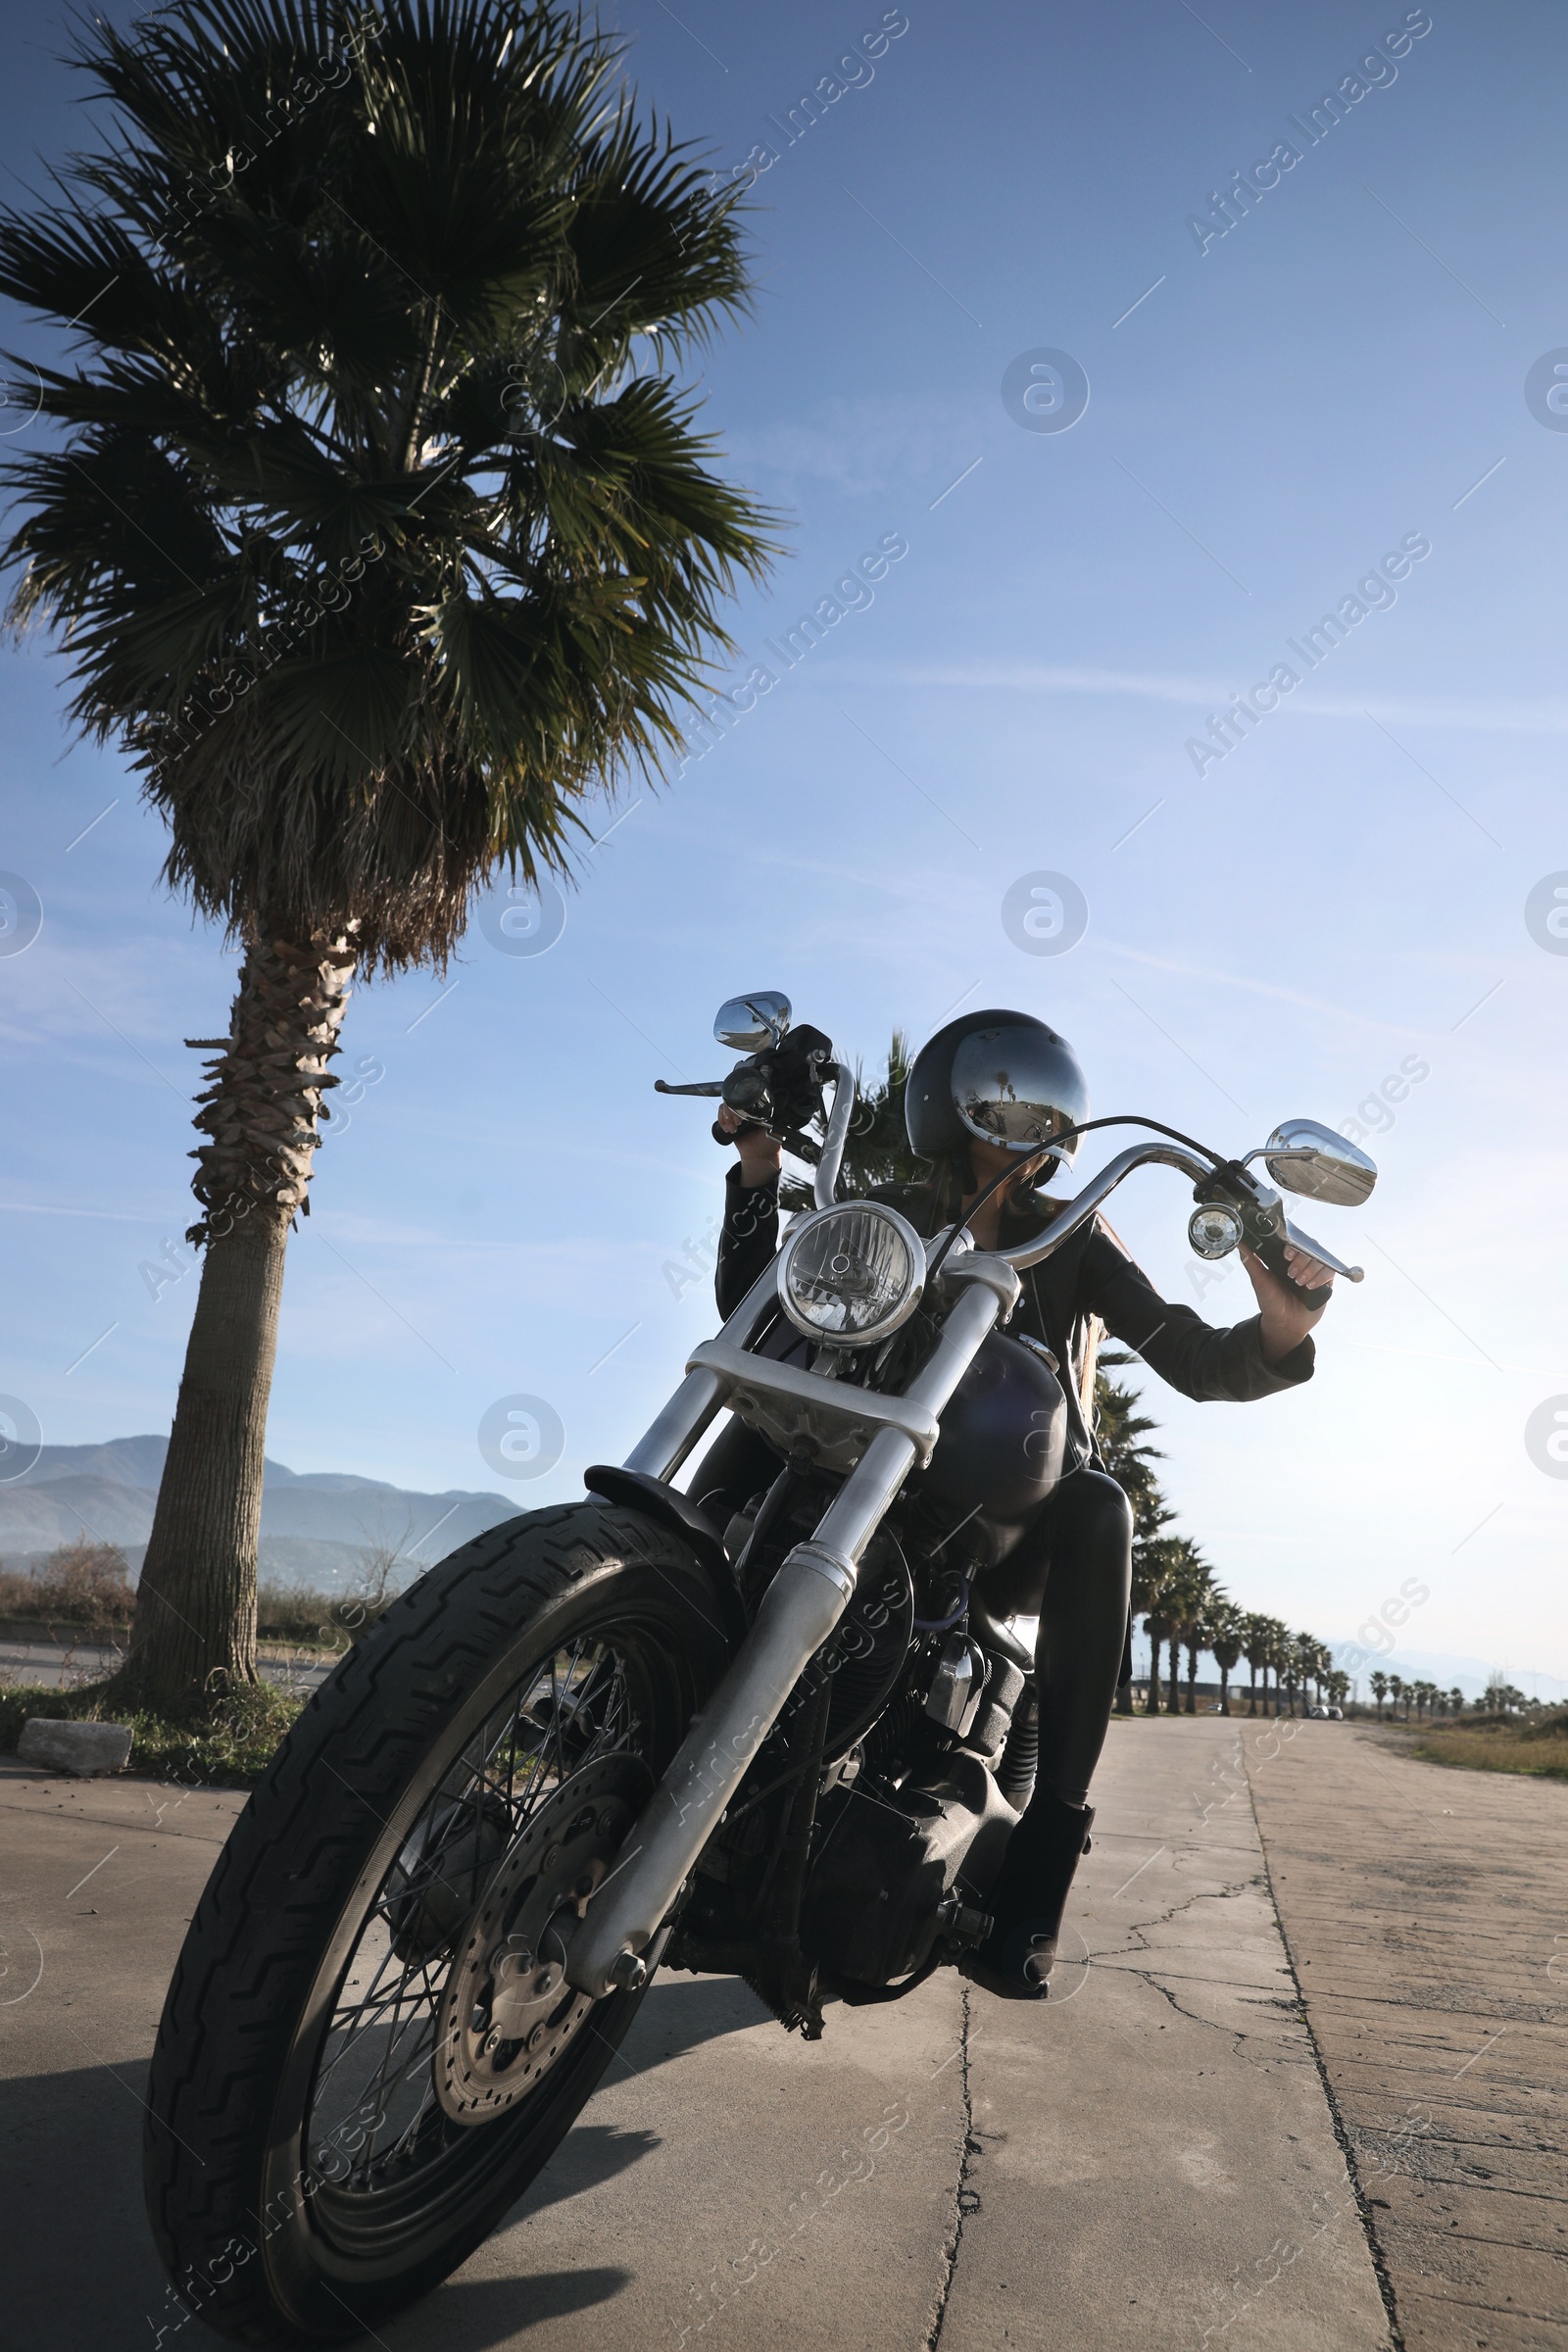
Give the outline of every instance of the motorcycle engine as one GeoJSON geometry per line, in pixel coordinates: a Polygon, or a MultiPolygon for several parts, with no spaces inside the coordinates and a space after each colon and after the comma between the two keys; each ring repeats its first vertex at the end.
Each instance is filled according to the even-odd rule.
{"type": "Polygon", "coordinates": [[[875,1986],[892,1984],[924,1966],[943,1928],[938,1907],[956,1896],[982,1907],[1017,1818],[979,1757],[956,1749],[931,1770],[876,1794],[854,1786],[839,1795],[839,1809],[810,1873],[802,1909],[801,1945],[819,1965],[850,1981],[875,1986]]]}

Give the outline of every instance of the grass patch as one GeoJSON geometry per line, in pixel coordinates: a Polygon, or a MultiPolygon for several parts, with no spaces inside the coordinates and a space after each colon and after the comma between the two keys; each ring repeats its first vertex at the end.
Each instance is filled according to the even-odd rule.
{"type": "Polygon", "coordinates": [[[1410,1753],[1424,1760],[1464,1768],[1507,1772],[1568,1780],[1568,1707],[1530,1723],[1508,1716],[1484,1717],[1449,1726],[1440,1724],[1428,1730],[1412,1742],[1410,1753]]]}
{"type": "MultiPolygon", "coordinates": [[[[252,1687],[175,1720],[133,1709],[128,1717],[134,1737],[127,1776],[172,1781],[186,1786],[249,1788],[262,1776],[306,1700],[266,1684],[252,1687]]],[[[102,1684],[71,1690],[21,1686],[0,1689],[0,1752],[15,1754],[26,1718],[126,1721],[126,1714],[104,1700],[102,1684]]]]}

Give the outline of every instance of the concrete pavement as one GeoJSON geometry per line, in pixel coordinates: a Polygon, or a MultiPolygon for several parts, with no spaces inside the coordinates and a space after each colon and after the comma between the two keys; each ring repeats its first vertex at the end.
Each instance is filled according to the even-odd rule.
{"type": "MultiPolygon", "coordinates": [[[[945,1971],[906,2003],[831,2016],[821,2045],[786,2038],[734,1980],[660,1978],[612,2072],[536,2190],[449,2283],[381,2332],[388,2352],[584,2352],[584,2347],[881,2347],[974,2352],[1002,2345],[1371,2352],[1392,2339],[1365,2222],[1390,2210],[1363,2201],[1346,2169],[1353,2133],[1336,2114],[1297,1982],[1341,1968],[1328,1949],[1286,1953],[1251,1805],[1255,1783],[1265,1824],[1292,1790],[1291,1838],[1328,1861],[1310,1891],[1319,1921],[1369,1897],[1379,1861],[1372,1847],[1336,1883],[1332,1832],[1356,1736],[1348,1726],[1273,1727],[1201,1719],[1116,1724],[1095,1793],[1100,1815],[1073,1917],[1081,1939],[1043,2010],[995,2002],[945,1971]]],[[[11,2129],[0,2140],[0,2206],[15,2233],[0,2299],[0,2346],[125,2348],[148,2345],[171,2311],[140,2214],[139,2136],[145,2060],[178,1939],[240,1797],[124,1781],[61,1785],[9,1762],[0,1766],[0,2052],[11,2129]]],[[[1466,1853],[1478,1903],[1503,1945],[1522,1923],[1503,1886],[1489,1903],[1486,1855],[1466,1853]]],[[[1489,1782],[1482,1810],[1531,1820],[1544,1791],[1489,1782]]],[[[1471,1777],[1404,1763],[1414,1788],[1472,1786],[1471,1777]]],[[[1306,1866],[1280,1854],[1287,1919],[1306,1866]]],[[[1531,2352],[1563,2336],[1492,2334],[1493,2346],[1531,2352]]],[[[1521,2075],[1548,2061],[1544,2042],[1526,2050],[1521,2075]]],[[[1380,2244],[1397,2297],[1404,2274],[1380,2244]]]]}
{"type": "Polygon", "coordinates": [[[1568,1784],[1420,1764],[1403,1752],[1403,1740],[1371,1728],[1291,1723],[1247,1727],[1248,1761],[1275,1896],[1332,2097],[1353,2155],[1370,2229],[1411,2352],[1564,2352],[1568,2345],[1568,1784]]]}
{"type": "Polygon", "coordinates": [[[1093,1793],[1098,1817],[1070,1917],[1094,1960],[1075,1974],[1058,1968],[1043,2010],[975,1998],[970,2073],[974,2144],[964,2185],[976,2208],[965,2222],[941,2340],[943,2352],[987,2352],[996,2345],[1232,2346],[1368,2352],[1390,2341],[1387,2316],[1266,1886],[1238,1722],[1205,1717],[1115,1723],[1093,1793]]]}

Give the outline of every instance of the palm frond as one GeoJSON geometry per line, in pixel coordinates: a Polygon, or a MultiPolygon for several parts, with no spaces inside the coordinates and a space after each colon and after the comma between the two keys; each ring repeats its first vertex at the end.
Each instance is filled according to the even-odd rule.
{"type": "Polygon", "coordinates": [[[122,32],[99,22],[81,30],[75,64],[116,111],[114,137],[67,165],[61,204],[0,215],[0,290],[69,332],[81,357],[35,370],[45,445],[10,457],[12,618],[60,624],[80,726],[124,745],[171,828],[170,878],[243,934],[262,921],[355,933],[363,968],[443,958],[461,932],[470,898],[498,863],[567,865],[578,806],[631,768],[655,778],[726,638],[723,601],[771,562],[776,520],[729,481],[669,364],[746,303],[747,269],[734,205],[619,81],[618,47],[560,0],[389,0],[370,14],[340,0],[179,0],[122,32]],[[632,344],[657,330],[660,372],[632,372],[632,344]]]}

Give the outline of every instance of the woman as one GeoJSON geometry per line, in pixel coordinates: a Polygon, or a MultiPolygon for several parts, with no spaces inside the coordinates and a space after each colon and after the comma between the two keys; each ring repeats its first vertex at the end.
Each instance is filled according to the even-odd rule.
{"type": "MultiPolygon", "coordinates": [[[[1069,1425],[1062,1481],[1027,1539],[986,1580],[987,1604],[998,1614],[1039,1612],[1036,1664],[1042,1735],[1036,1790],[1013,1835],[988,1904],[996,1926],[989,1939],[960,1963],[966,1976],[1006,1998],[1044,1999],[1068,1891],[1094,1817],[1087,1793],[1106,1732],[1123,1653],[1130,1594],[1132,1517],[1123,1492],[1099,1462],[1081,1397],[1091,1387],[1096,1321],[1180,1392],[1198,1400],[1249,1401],[1299,1386],[1313,1375],[1313,1331],[1333,1281],[1328,1269],[1302,1251],[1287,1250],[1294,1278],[1320,1298],[1306,1304],[1249,1251],[1242,1252],[1259,1312],[1232,1329],[1210,1328],[1192,1308],[1164,1300],[1098,1216],[1025,1275],[1010,1332],[1045,1345],[1062,1367],[1069,1425]]],[[[1042,1021],[1008,1010],[964,1014],[933,1036],[911,1066],[904,1108],[911,1149],[933,1166],[926,1183],[877,1189],[925,1238],[960,1219],[979,1250],[1010,1249],[1038,1235],[1062,1207],[1034,1189],[1077,1153],[1075,1136],[1052,1152],[1052,1141],[1089,1118],[1088,1084],[1070,1046],[1042,1021]],[[975,1086],[976,1071],[1001,1072],[1004,1085],[975,1086]]],[[[727,1318],[765,1267],[778,1244],[779,1138],[723,1106],[717,1125],[736,1142],[738,1164],[729,1170],[716,1283],[719,1311],[727,1318]]],[[[737,1424],[710,1451],[697,1488],[719,1515],[770,1482],[778,1461],[762,1441],[737,1424]]]]}

